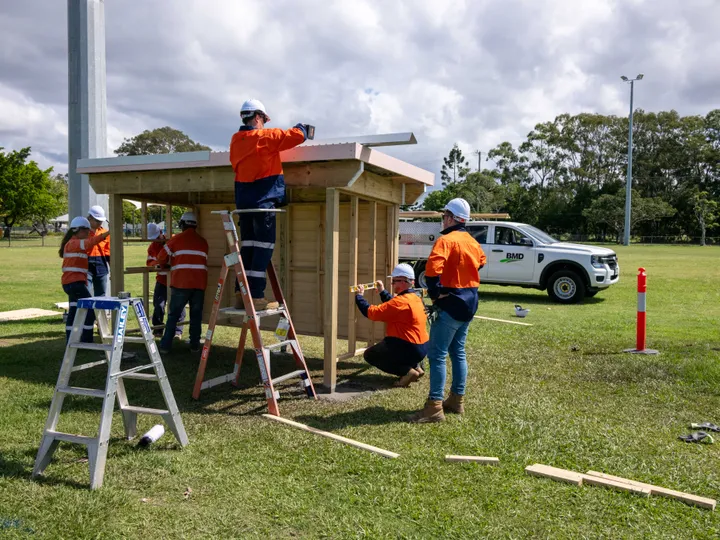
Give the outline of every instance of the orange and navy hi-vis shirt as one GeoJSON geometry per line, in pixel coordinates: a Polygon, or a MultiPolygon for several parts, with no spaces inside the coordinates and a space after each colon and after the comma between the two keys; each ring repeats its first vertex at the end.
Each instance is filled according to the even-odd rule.
{"type": "Polygon", "coordinates": [[[465,229],[463,223],[444,230],[434,244],[425,269],[429,296],[435,301],[435,305],[445,311],[454,319],[460,321],[470,321],[477,310],[478,303],[479,269],[486,264],[486,257],[480,245],[465,229]],[[440,300],[439,295],[448,295],[440,300]]]}
{"type": "Polygon", "coordinates": [[[166,242],[162,250],[157,253],[157,264],[162,265],[171,264],[171,287],[186,289],[198,289],[205,290],[207,285],[207,264],[208,244],[206,240],[196,232],[195,228],[189,228],[174,236],[166,242]]]}
{"type": "MultiPolygon", "coordinates": [[[[89,270],[93,275],[102,276],[109,273],[110,247],[110,236],[108,236],[99,243],[94,246],[90,252],[88,261],[89,265],[89,270]]],[[[102,227],[99,227],[95,230],[90,229],[88,238],[90,239],[108,231],[102,227]]]]}
{"type": "Polygon", "coordinates": [[[380,295],[383,303],[377,306],[368,304],[361,294],[356,295],[356,303],[362,314],[372,321],[382,322],[386,323],[386,342],[395,348],[399,354],[405,354],[416,358],[417,363],[426,356],[429,337],[427,330],[427,318],[423,301],[411,290],[407,290],[393,297],[385,289],[380,295]],[[407,345],[400,348],[399,345],[407,345]]]}
{"type": "Polygon", "coordinates": [[[63,251],[63,258],[61,283],[64,285],[76,282],[87,282],[88,268],[88,258],[89,254],[96,245],[104,240],[96,236],[92,238],[80,239],[73,237],[66,244],[63,251]]]}
{"type": "Polygon", "coordinates": [[[299,124],[288,130],[273,128],[256,129],[250,126],[243,126],[233,135],[230,145],[230,159],[235,175],[235,199],[237,209],[265,208],[284,204],[285,194],[285,186],[280,152],[293,148],[306,140],[307,134],[303,126],[299,124]]]}
{"type": "MultiPolygon", "coordinates": [[[[164,250],[163,242],[158,241],[154,241],[148,246],[147,253],[147,258],[146,265],[149,267],[154,267],[159,265],[157,258],[160,251],[164,250]]],[[[167,285],[167,277],[169,270],[164,269],[158,271],[156,275],[156,281],[163,285],[167,285]]]]}

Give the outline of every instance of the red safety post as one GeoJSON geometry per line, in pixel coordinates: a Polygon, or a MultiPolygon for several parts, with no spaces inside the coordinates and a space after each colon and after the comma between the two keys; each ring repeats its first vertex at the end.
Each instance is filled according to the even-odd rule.
{"type": "Polygon", "coordinates": [[[658,350],[646,349],[646,301],[647,275],[644,268],[638,268],[637,290],[638,298],[637,305],[636,342],[636,349],[626,349],[625,352],[643,354],[658,354],[658,350]]]}

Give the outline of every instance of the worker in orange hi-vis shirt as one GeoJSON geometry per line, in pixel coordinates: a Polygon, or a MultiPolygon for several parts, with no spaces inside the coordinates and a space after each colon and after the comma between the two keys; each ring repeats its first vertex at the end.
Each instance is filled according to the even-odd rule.
{"type": "Polygon", "coordinates": [[[157,264],[162,267],[171,264],[171,293],[170,304],[164,333],[160,343],[160,351],[166,354],[170,351],[181,313],[188,303],[190,321],[189,330],[190,350],[197,353],[200,349],[201,328],[205,290],[207,285],[207,264],[208,242],[196,232],[197,220],[193,212],[185,212],[178,223],[182,232],[169,239],[157,256],[157,264]]]}
{"type": "Polygon", "coordinates": [[[423,409],[411,417],[410,422],[423,423],[444,421],[444,412],[464,414],[464,399],[467,370],[465,344],[469,326],[478,307],[479,270],[486,264],[486,257],[478,242],[466,231],[465,224],[470,218],[470,206],[463,198],[452,199],[445,207],[442,221],[443,231],[436,241],[426,264],[426,279],[428,286],[428,293],[439,313],[431,326],[428,353],[430,376],[430,393],[423,409]],[[446,378],[446,357],[449,353],[452,364],[452,376],[451,393],[447,400],[443,401],[446,378]]]}
{"type": "Polygon", "coordinates": [[[400,377],[394,386],[407,387],[425,374],[420,365],[426,355],[428,338],[427,327],[427,318],[423,301],[412,289],[415,276],[412,267],[404,262],[394,268],[391,275],[392,287],[395,297],[384,288],[382,281],[375,282],[383,303],[377,306],[371,305],[363,298],[364,288],[361,284],[357,287],[356,304],[361,313],[372,321],[384,322],[386,326],[386,337],[380,342],[366,349],[363,356],[367,362],[380,370],[400,377]]]}
{"type": "MultiPolygon", "coordinates": [[[[66,341],[69,340],[70,332],[72,328],[77,309],[77,300],[93,296],[88,289],[88,257],[92,249],[108,237],[108,230],[89,239],[91,224],[86,218],[80,216],[73,219],[61,243],[59,254],[63,260],[61,282],[64,290],[68,296],[69,308],[66,324],[66,341]]],[[[94,310],[88,310],[81,338],[81,342],[93,342],[93,330],[95,319],[94,310]]]]}
{"type": "MultiPolygon", "coordinates": [[[[163,268],[158,268],[155,285],[153,293],[153,303],[152,326],[164,325],[165,311],[167,300],[167,277],[170,272],[170,266],[166,264],[163,268]]],[[[159,226],[154,223],[148,223],[147,228],[147,238],[153,240],[148,247],[146,265],[154,268],[158,267],[157,255],[163,250],[166,239],[159,226]]],[[[182,326],[177,326],[175,336],[179,340],[182,335],[182,326]]],[[[182,323],[185,319],[185,308],[180,313],[178,323],[182,323]]],[[[153,330],[153,334],[157,337],[161,337],[163,333],[162,330],[153,330]]]]}
{"type": "MultiPolygon", "coordinates": [[[[105,239],[99,243],[95,245],[89,255],[88,262],[88,278],[89,288],[93,296],[105,296],[107,291],[110,259],[110,237],[106,235],[105,239]]],[[[101,226],[106,220],[105,210],[100,206],[92,206],[89,211],[87,218],[91,226],[90,232],[88,238],[92,238],[96,235],[104,234],[107,230],[101,226]]]]}
{"type": "MultiPolygon", "coordinates": [[[[286,204],[285,185],[280,153],[301,144],[309,137],[307,132],[315,129],[306,124],[298,124],[291,129],[265,128],[270,119],[263,104],[259,100],[251,99],[242,104],[240,113],[243,124],[233,136],[230,145],[230,159],[235,175],[235,200],[237,209],[272,209],[286,204]]],[[[255,310],[274,309],[278,307],[278,302],[269,302],[264,296],[266,285],[266,270],[271,260],[276,238],[276,217],[274,212],[240,213],[239,220],[241,239],[241,255],[255,310]]],[[[236,309],[244,309],[243,300],[236,280],[236,309]]]]}

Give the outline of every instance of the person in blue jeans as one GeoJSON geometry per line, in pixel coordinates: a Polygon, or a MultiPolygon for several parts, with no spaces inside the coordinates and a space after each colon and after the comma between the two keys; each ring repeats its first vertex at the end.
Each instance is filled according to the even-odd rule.
{"type": "Polygon", "coordinates": [[[446,412],[464,414],[464,400],[467,372],[465,345],[469,327],[478,306],[479,269],[485,265],[486,257],[478,242],[465,229],[465,224],[470,218],[470,206],[464,199],[458,198],[450,201],[444,209],[441,235],[435,243],[426,264],[426,281],[428,285],[428,293],[439,313],[431,326],[427,357],[429,362],[430,388],[429,395],[424,407],[409,419],[414,423],[427,423],[444,421],[446,412]],[[452,364],[452,380],[450,396],[443,402],[446,379],[446,357],[449,353],[452,364]]]}

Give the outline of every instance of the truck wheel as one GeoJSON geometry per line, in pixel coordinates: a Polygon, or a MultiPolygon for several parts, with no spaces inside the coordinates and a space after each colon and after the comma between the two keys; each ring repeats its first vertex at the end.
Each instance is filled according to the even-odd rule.
{"type": "Polygon", "coordinates": [[[415,278],[415,286],[426,290],[427,286],[425,277],[425,273],[426,261],[417,261],[414,266],[415,278]]]}
{"type": "Polygon", "coordinates": [[[586,294],[586,289],[585,285],[578,274],[569,270],[561,270],[553,274],[548,281],[547,291],[550,298],[557,302],[567,304],[577,303],[583,300],[586,294]]]}

